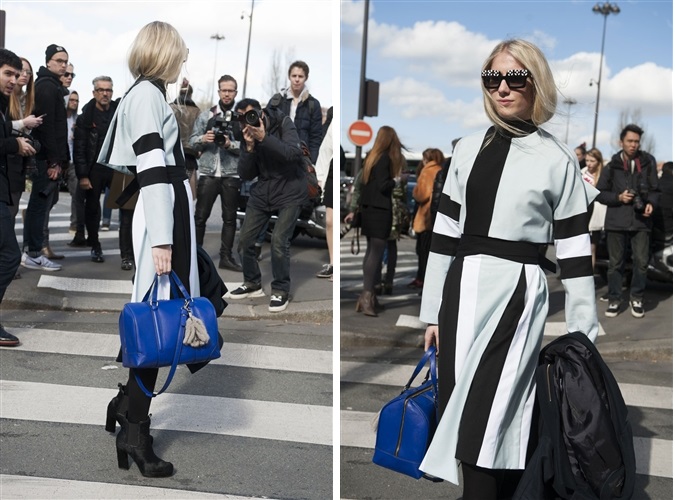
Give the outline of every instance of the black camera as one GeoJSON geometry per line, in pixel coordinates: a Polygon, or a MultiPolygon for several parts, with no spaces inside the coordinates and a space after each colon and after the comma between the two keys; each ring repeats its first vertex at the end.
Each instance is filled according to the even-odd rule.
{"type": "Polygon", "coordinates": [[[634,195],[633,200],[633,207],[635,211],[639,214],[644,213],[646,202],[648,198],[648,194],[649,190],[647,185],[644,179],[640,178],[637,190],[633,189],[629,189],[628,192],[634,195]]]}
{"type": "Polygon", "coordinates": [[[262,119],[262,112],[256,109],[252,109],[242,114],[237,114],[234,119],[241,123],[252,126],[257,127],[259,126],[262,119]]]}
{"type": "MultiPolygon", "coordinates": [[[[37,171],[37,164],[36,159],[34,155],[24,157],[23,162],[23,174],[26,176],[33,176],[37,171]]],[[[31,136],[20,131],[12,129],[11,136],[25,138],[31,147],[32,146],[35,150],[37,155],[42,147],[39,141],[31,136]]]]}
{"type": "Polygon", "coordinates": [[[231,124],[231,114],[229,111],[223,116],[219,116],[215,118],[214,123],[212,129],[215,135],[214,141],[217,146],[222,146],[226,143],[226,138],[229,134],[232,129],[231,124]]]}

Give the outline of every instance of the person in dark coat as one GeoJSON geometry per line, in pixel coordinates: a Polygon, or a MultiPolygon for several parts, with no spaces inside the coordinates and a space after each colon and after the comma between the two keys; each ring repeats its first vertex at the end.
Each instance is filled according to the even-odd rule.
{"type": "Polygon", "coordinates": [[[596,187],[600,192],[597,201],[608,206],[605,222],[609,260],[607,275],[608,281],[608,307],[605,313],[606,317],[616,317],[619,313],[621,302],[621,292],[625,255],[626,238],[630,241],[632,252],[632,276],[630,288],[630,304],[631,314],[637,318],[642,318],[645,313],[642,302],[645,288],[650,251],[650,235],[652,227],[652,214],[658,203],[659,195],[656,162],[653,156],[639,149],[643,129],[634,124],[626,125],[620,135],[621,151],[615,154],[603,170],[596,187]]]}
{"type": "Polygon", "coordinates": [[[365,159],[362,175],[362,185],[360,194],[361,230],[362,234],[367,237],[367,248],[363,263],[363,291],[358,300],[356,310],[370,316],[377,316],[375,296],[375,287],[379,270],[392,226],[392,190],[401,183],[401,172],[405,162],[402,152],[403,147],[394,129],[388,126],[384,126],[379,129],[372,149],[365,159]]]}
{"type": "MultiPolygon", "coordinates": [[[[7,154],[15,154],[23,157],[35,154],[35,150],[26,138],[11,137],[12,126],[8,113],[9,97],[13,91],[22,70],[22,62],[17,55],[6,49],[0,49],[0,116],[2,120],[0,124],[0,304],[7,288],[13,279],[20,263],[21,254],[14,230],[14,220],[9,208],[12,204],[8,171],[7,154]]],[[[18,338],[8,332],[0,324],[0,347],[15,347],[20,343],[18,338]]]]}
{"type": "Polygon", "coordinates": [[[292,120],[277,108],[268,107],[263,111],[257,100],[247,98],[238,102],[234,109],[237,113],[247,115],[258,113],[260,126],[244,125],[242,129],[243,139],[241,143],[238,173],[243,181],[257,180],[251,187],[244,220],[240,232],[239,251],[243,269],[244,284],[229,293],[231,299],[263,296],[260,270],[256,256],[255,242],[262,229],[274,213],[278,214],[273,230],[271,242],[271,259],[273,276],[269,312],[279,312],[287,309],[291,282],[290,275],[290,242],[302,205],[308,200],[307,183],[298,134],[292,120]]]}
{"type": "Polygon", "coordinates": [[[295,61],[289,66],[288,75],[291,86],[281,91],[283,98],[279,106],[284,113],[292,119],[295,125],[300,141],[305,142],[309,148],[312,164],[316,164],[323,136],[322,115],[320,102],[309,93],[306,82],[309,77],[309,66],[303,61],[295,61]]]}

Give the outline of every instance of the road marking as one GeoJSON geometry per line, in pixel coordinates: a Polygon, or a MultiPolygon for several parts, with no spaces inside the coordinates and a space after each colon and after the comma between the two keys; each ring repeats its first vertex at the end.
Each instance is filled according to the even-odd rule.
{"type": "MultiPolygon", "coordinates": [[[[393,386],[403,388],[409,379],[414,369],[414,365],[405,365],[374,363],[369,363],[342,361],[340,365],[340,382],[347,382],[393,386]]],[[[673,389],[669,387],[619,383],[619,387],[624,398],[625,403],[629,406],[673,410],[673,389]]],[[[421,379],[427,371],[423,370],[417,378],[421,379]]]]}
{"type": "MultiPolygon", "coordinates": [[[[636,473],[658,477],[673,478],[673,454],[672,441],[652,438],[633,437],[636,462],[636,473]]],[[[369,449],[374,449],[376,433],[373,423],[377,413],[342,410],[340,414],[341,430],[341,446],[345,446],[369,449]]]]}
{"type": "Polygon", "coordinates": [[[3,498],[20,499],[53,498],[84,499],[101,498],[103,493],[108,498],[139,498],[151,500],[213,499],[236,500],[264,500],[258,497],[247,497],[185,490],[95,482],[2,474],[0,478],[3,498]]]}
{"type": "MultiPolygon", "coordinates": [[[[332,373],[332,352],[328,351],[232,343],[225,342],[221,351],[221,358],[211,362],[212,364],[259,369],[307,373],[328,374],[332,373]]],[[[20,338],[22,344],[12,350],[54,353],[71,355],[104,357],[114,359],[120,350],[119,335],[29,328],[13,328],[12,332],[20,338]]]]}
{"type": "MultiPolygon", "coordinates": [[[[330,446],[332,435],[332,407],[312,405],[182,394],[165,393],[153,401],[153,429],[175,431],[194,432],[265,439],[330,446]]],[[[118,390],[29,382],[0,380],[0,391],[2,395],[0,418],[47,422],[54,422],[103,426],[102,411],[118,390]]]]}

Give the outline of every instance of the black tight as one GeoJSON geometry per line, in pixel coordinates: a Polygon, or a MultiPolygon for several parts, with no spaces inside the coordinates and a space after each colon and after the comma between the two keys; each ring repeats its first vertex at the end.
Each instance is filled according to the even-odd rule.
{"type": "Polygon", "coordinates": [[[372,237],[368,237],[367,242],[367,248],[363,263],[363,283],[364,291],[374,292],[375,283],[381,275],[382,258],[387,244],[387,240],[372,237]]]}
{"type": "Polygon", "coordinates": [[[134,423],[139,423],[144,421],[148,418],[150,406],[152,399],[145,394],[137,383],[136,378],[133,374],[138,374],[141,381],[147,390],[154,391],[156,381],[158,374],[158,369],[137,369],[131,368],[129,371],[129,377],[127,385],[129,402],[127,416],[129,422],[134,423]]]}
{"type": "Polygon", "coordinates": [[[488,469],[463,463],[462,465],[463,481],[463,500],[493,500],[511,499],[517,487],[523,472],[522,470],[488,469]]]}

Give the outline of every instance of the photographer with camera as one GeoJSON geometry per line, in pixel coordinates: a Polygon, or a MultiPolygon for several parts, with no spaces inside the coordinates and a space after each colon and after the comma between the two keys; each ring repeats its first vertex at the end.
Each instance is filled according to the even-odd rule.
{"type": "Polygon", "coordinates": [[[217,105],[201,113],[195,122],[189,142],[190,146],[198,153],[199,179],[197,187],[197,201],[195,211],[196,241],[198,245],[203,245],[206,224],[217,197],[220,196],[223,225],[222,224],[219,268],[240,272],[243,268],[235,261],[232,251],[236,229],[236,221],[239,193],[241,182],[237,172],[239,152],[238,146],[232,139],[231,122],[237,89],[237,82],[231,75],[222,75],[218,81],[219,101],[217,105]]]}
{"type": "Polygon", "coordinates": [[[605,313],[606,317],[616,317],[619,313],[621,302],[621,290],[625,257],[626,238],[630,240],[632,255],[632,278],[630,288],[630,302],[631,314],[638,319],[644,317],[643,297],[646,284],[647,269],[650,253],[650,235],[652,227],[652,214],[659,197],[656,162],[653,156],[639,149],[643,129],[634,124],[629,124],[620,132],[620,143],[622,150],[613,156],[611,160],[603,170],[596,186],[600,193],[596,201],[607,205],[605,224],[609,262],[607,273],[608,281],[608,307],[605,313]]]}
{"type": "MultiPolygon", "coordinates": [[[[0,49],[0,116],[1,120],[0,125],[0,304],[8,286],[13,280],[21,259],[21,254],[14,230],[14,218],[10,211],[9,206],[13,205],[8,174],[8,154],[14,154],[24,157],[35,155],[35,150],[26,137],[17,137],[12,135],[12,124],[8,112],[9,98],[13,91],[21,74],[22,68],[22,62],[17,55],[6,49],[0,49]]],[[[18,338],[8,332],[0,324],[0,346],[7,347],[14,347],[20,344],[18,338]]]]}
{"type": "Polygon", "coordinates": [[[251,188],[245,216],[240,232],[239,251],[242,260],[244,283],[228,294],[231,299],[263,296],[260,270],[256,256],[255,243],[260,232],[273,214],[278,213],[271,239],[271,260],[273,276],[269,312],[279,312],[287,309],[290,290],[290,241],[302,206],[308,199],[307,177],[304,170],[300,140],[293,121],[279,109],[267,107],[263,112],[257,100],[245,98],[234,107],[237,114],[233,129],[235,139],[242,141],[238,170],[240,177],[245,181],[257,179],[251,188]]]}

